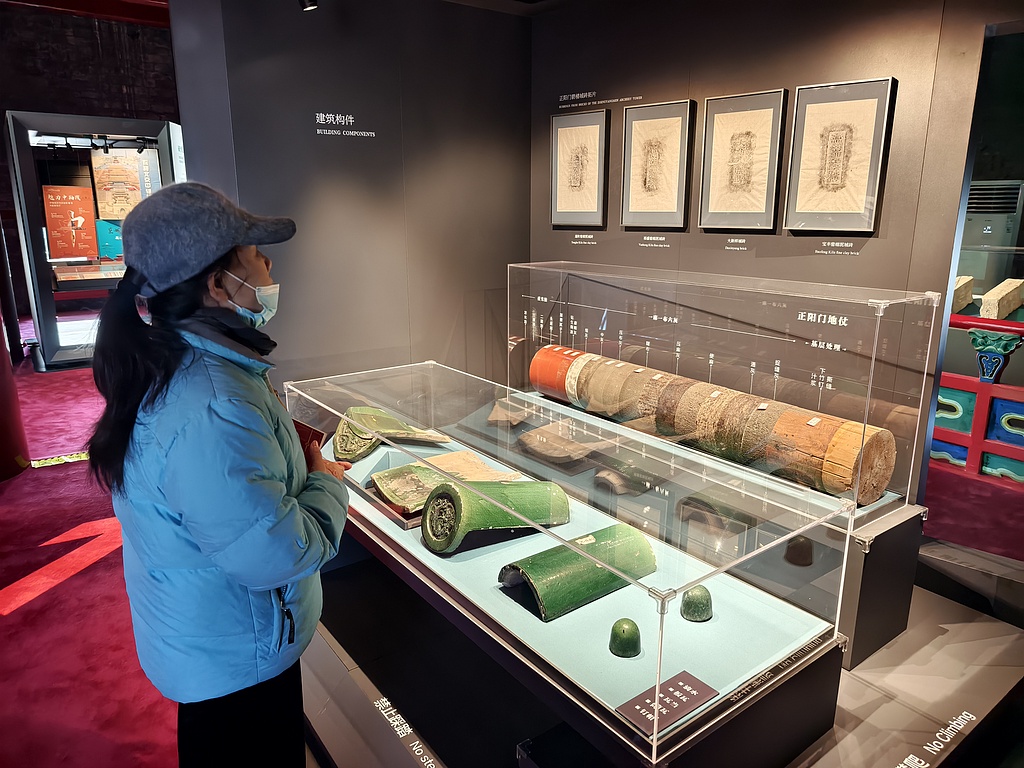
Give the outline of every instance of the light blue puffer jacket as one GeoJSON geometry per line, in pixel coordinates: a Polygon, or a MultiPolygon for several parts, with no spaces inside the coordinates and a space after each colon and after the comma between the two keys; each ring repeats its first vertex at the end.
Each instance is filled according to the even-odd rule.
{"type": "Polygon", "coordinates": [[[112,500],[123,531],[125,576],[139,658],[146,675],[166,697],[182,703],[218,697],[274,677],[294,663],[311,640],[321,613],[322,597],[319,569],[336,554],[346,517],[348,494],[342,482],[323,472],[307,473],[303,450],[288,414],[265,378],[271,365],[192,333],[182,333],[195,352],[187,355],[158,405],[139,413],[126,460],[124,490],[112,500]]]}

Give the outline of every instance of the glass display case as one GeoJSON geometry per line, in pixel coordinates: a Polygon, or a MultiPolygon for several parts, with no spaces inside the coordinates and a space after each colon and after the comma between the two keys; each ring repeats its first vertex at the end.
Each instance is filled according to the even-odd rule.
{"type": "MultiPolygon", "coordinates": [[[[294,419],[330,435],[323,454],[354,461],[345,478],[352,491],[348,532],[431,599],[453,609],[487,635],[503,653],[549,685],[563,701],[640,762],[659,765],[741,719],[737,714],[771,704],[773,692],[813,677],[800,674],[834,658],[842,640],[837,625],[854,499],[822,492],[615,422],[534,392],[521,391],[430,362],[284,384],[288,408],[294,419]]],[[[818,714],[834,709],[839,667],[835,665],[833,686],[816,683],[798,698],[818,714]]],[[[801,729],[809,717],[771,718],[773,732],[801,729]]],[[[827,722],[797,747],[801,750],[832,724],[827,722]]]]}
{"type": "Polygon", "coordinates": [[[136,203],[165,184],[185,180],[180,126],[164,121],[10,111],[6,118],[20,238],[35,333],[32,359],[37,370],[79,365],[91,359],[100,309],[125,272],[120,233],[122,220],[136,203]]]}
{"type": "Polygon", "coordinates": [[[940,295],[567,262],[538,262],[509,266],[509,386],[555,399],[643,432],[732,461],[758,473],[774,475],[856,503],[858,525],[912,500],[923,459],[922,402],[931,368],[930,343],[940,295]]]}

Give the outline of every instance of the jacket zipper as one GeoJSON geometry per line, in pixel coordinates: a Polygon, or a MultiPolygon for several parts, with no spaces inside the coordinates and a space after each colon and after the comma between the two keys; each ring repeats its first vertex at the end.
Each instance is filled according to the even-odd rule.
{"type": "Polygon", "coordinates": [[[281,609],[288,622],[288,644],[293,644],[295,637],[295,625],[292,613],[285,603],[285,592],[283,586],[276,589],[278,595],[281,609]]]}

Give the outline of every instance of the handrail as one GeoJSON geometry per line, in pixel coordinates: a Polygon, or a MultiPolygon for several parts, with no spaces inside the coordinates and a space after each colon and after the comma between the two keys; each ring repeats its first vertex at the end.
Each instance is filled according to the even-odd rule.
{"type": "Polygon", "coordinates": [[[950,314],[949,327],[963,330],[982,329],[997,332],[1014,334],[1024,336],[1024,323],[1007,320],[1002,320],[956,314],[950,314]]]}

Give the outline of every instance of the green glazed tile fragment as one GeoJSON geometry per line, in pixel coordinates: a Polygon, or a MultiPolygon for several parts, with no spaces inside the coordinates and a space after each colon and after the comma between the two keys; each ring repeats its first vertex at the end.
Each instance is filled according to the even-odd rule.
{"type": "MultiPolygon", "coordinates": [[[[503,566],[497,580],[506,587],[513,587],[526,582],[535,601],[541,620],[548,622],[626,586],[628,581],[563,544],[503,566]]],[[[648,540],[642,532],[626,524],[616,524],[571,540],[573,544],[602,563],[613,567],[635,579],[640,579],[656,571],[655,555],[648,540]]]]}
{"type": "Polygon", "coordinates": [[[360,430],[347,420],[342,419],[333,438],[333,445],[334,457],[336,461],[356,461],[368,455],[381,444],[381,440],[371,434],[360,430]]]}
{"type": "Polygon", "coordinates": [[[681,613],[684,619],[694,622],[705,622],[712,618],[713,613],[711,593],[704,585],[697,585],[686,591],[683,595],[681,613]]]}
{"type": "Polygon", "coordinates": [[[609,651],[616,656],[624,658],[631,658],[639,655],[642,650],[640,632],[636,623],[628,618],[621,618],[613,624],[609,644],[609,651]]]}
{"type": "Polygon", "coordinates": [[[501,508],[498,502],[536,523],[547,526],[563,524],[569,521],[569,503],[565,492],[554,482],[474,481],[461,486],[445,481],[433,488],[424,505],[421,531],[426,547],[439,554],[455,552],[469,531],[482,530],[529,528],[530,524],[501,508]]]}

